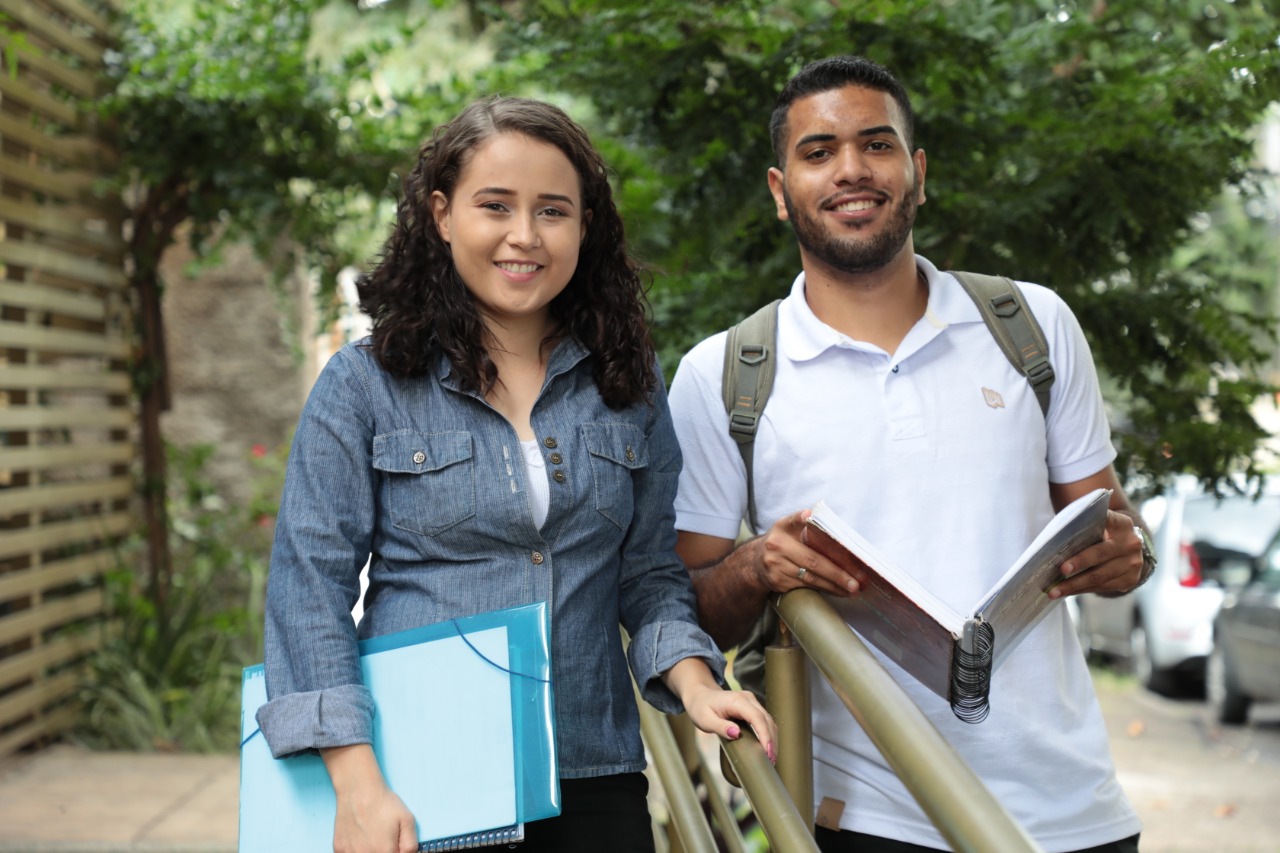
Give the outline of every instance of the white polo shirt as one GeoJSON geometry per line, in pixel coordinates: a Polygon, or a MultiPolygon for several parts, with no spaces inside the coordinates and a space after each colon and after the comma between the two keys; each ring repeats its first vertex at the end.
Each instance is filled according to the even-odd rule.
{"type": "MultiPolygon", "coordinates": [[[[884,553],[959,612],[967,613],[1053,515],[1048,482],[1071,483],[1104,469],[1115,457],[1090,352],[1075,317],[1055,293],[1035,284],[1020,285],[1045,333],[1056,375],[1047,424],[1026,378],[1006,359],[969,296],[952,276],[915,257],[930,286],[927,310],[892,355],[873,345],[850,339],[816,319],[805,300],[803,273],[780,306],[777,376],[756,437],[753,466],[760,533],[780,517],[824,500],[884,553]]],[[[976,726],[956,719],[947,703],[879,654],[889,670],[1011,813],[1050,852],[1091,847],[1134,834],[1142,828],[1117,782],[1092,682],[1064,607],[1056,608],[1026,637],[993,677],[990,716],[976,726]]],[[[726,333],[699,343],[684,357],[671,387],[670,403],[684,458],[676,506],[678,529],[734,539],[746,510],[745,469],[728,429],[720,388],[726,333]]],[[[847,803],[841,827],[939,848],[947,845],[816,670],[812,673],[816,802],[827,796],[847,803]]]]}

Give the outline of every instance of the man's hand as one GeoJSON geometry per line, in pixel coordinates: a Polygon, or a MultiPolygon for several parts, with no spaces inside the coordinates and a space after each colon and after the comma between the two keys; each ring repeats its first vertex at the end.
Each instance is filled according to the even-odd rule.
{"type": "Polygon", "coordinates": [[[804,509],[779,519],[767,532],[752,542],[757,549],[753,567],[757,583],[771,592],[783,593],[800,588],[808,588],[838,596],[849,597],[856,594],[859,588],[858,581],[820,553],[809,547],[805,533],[811,510],[804,509]]]}
{"type": "Polygon", "coordinates": [[[1142,539],[1137,529],[1138,522],[1129,514],[1109,510],[1103,542],[1086,548],[1063,563],[1061,569],[1066,579],[1049,591],[1049,597],[1055,599],[1088,592],[1114,596],[1129,592],[1141,582],[1143,569],[1142,539]]]}
{"type": "Polygon", "coordinates": [[[676,550],[690,572],[697,597],[699,622],[723,650],[742,642],[767,605],[769,595],[804,588],[847,597],[858,593],[857,580],[810,548],[804,540],[809,511],[802,510],[780,519],[764,534],[737,546],[732,539],[678,530],[676,550]]]}

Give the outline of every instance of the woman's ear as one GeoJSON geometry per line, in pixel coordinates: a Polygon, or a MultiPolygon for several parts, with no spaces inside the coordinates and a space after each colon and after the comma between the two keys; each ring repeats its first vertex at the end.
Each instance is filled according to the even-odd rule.
{"type": "Polygon", "coordinates": [[[592,219],[593,210],[586,210],[582,219],[580,238],[580,245],[584,244],[588,231],[588,226],[592,219]]]}
{"type": "Polygon", "coordinates": [[[449,201],[441,191],[437,190],[432,193],[430,200],[433,218],[438,232],[442,240],[447,244],[451,242],[449,219],[449,201]]]}

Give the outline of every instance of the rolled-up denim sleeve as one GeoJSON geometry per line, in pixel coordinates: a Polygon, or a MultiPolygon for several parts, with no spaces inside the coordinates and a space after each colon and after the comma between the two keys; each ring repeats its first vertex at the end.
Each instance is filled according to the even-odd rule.
{"type": "Polygon", "coordinates": [[[629,662],[643,698],[664,713],[682,713],[682,704],[661,680],[661,675],[684,658],[697,657],[705,660],[717,680],[724,685],[725,659],[712,639],[697,625],[696,602],[689,575],[675,551],[675,523],[674,500],[682,463],[664,388],[657,389],[647,431],[648,464],[633,476],[634,512],[631,528],[624,539],[621,592],[621,617],[630,637],[629,662]]]}
{"type": "Polygon", "coordinates": [[[259,710],[257,723],[276,758],[306,750],[371,742],[374,707],[371,695],[362,683],[355,625],[351,612],[360,594],[360,574],[369,557],[375,520],[375,476],[371,463],[373,425],[359,358],[348,349],[335,354],[317,380],[304,407],[291,448],[275,533],[266,596],[265,637],[265,675],[269,701],[259,710]]]}

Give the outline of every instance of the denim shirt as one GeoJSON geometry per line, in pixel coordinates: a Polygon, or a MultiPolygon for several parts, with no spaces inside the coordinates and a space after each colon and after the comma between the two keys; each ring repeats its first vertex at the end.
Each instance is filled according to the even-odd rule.
{"type": "Polygon", "coordinates": [[[574,778],[637,771],[645,764],[627,659],[644,698],[668,714],[683,710],[659,675],[686,657],[701,657],[722,681],[725,661],[712,640],[697,626],[690,580],[675,552],[673,501],[682,460],[661,386],[652,400],[617,412],[605,406],[593,382],[591,355],[577,340],[565,339],[553,350],[531,420],[549,475],[550,507],[541,529],[533,523],[522,445],[513,426],[475,393],[463,391],[444,356],[428,375],[403,380],[381,370],[364,340],[344,347],[329,361],[308,397],[293,440],[271,559],[265,625],[265,670],[269,699],[257,719],[274,755],[371,741],[374,704],[360,677],[357,640],[505,607],[540,601],[550,602],[552,667],[560,776],[574,778]],[[370,581],[359,626],[350,618],[367,558],[370,581]],[[624,653],[619,622],[632,638],[624,653]]]}

